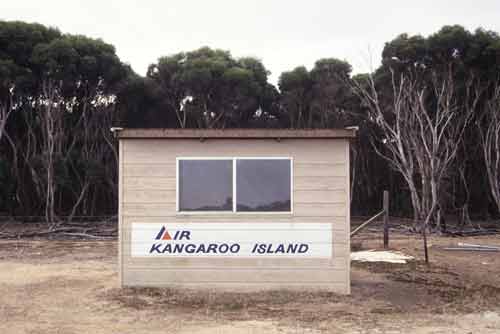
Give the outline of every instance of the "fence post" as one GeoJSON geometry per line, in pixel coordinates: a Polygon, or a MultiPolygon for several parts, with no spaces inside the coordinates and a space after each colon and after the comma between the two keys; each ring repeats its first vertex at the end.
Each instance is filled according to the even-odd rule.
{"type": "Polygon", "coordinates": [[[383,211],[384,209],[383,221],[384,227],[383,225],[384,231],[384,247],[386,250],[389,246],[389,193],[386,189],[383,193],[383,211]]]}

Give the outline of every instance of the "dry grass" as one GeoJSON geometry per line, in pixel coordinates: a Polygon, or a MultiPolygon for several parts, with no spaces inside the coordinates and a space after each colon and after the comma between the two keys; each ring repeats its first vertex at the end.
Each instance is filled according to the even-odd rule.
{"type": "MultiPolygon", "coordinates": [[[[20,240],[0,241],[0,294],[2,298],[0,309],[0,333],[89,333],[96,334],[119,333],[299,333],[303,332],[364,333],[391,331],[395,333],[449,333],[449,328],[455,328],[457,333],[500,333],[500,257],[495,253],[462,253],[441,251],[442,247],[452,245],[459,241],[474,243],[499,244],[499,237],[478,237],[460,240],[436,237],[430,238],[432,263],[429,267],[422,263],[421,241],[413,235],[392,234],[390,247],[417,258],[408,264],[366,263],[352,263],[352,295],[342,296],[330,292],[281,290],[242,293],[201,290],[145,288],[118,288],[116,242],[83,242],[43,240],[20,240]],[[168,324],[182,324],[170,330],[168,324]]],[[[380,235],[364,233],[356,241],[358,249],[380,249],[380,235]]]]}

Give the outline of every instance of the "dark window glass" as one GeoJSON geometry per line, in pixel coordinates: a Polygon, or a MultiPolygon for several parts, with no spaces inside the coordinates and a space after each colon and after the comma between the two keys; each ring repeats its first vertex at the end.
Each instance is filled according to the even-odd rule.
{"type": "Polygon", "coordinates": [[[291,161],[287,159],[268,159],[250,160],[242,159],[237,161],[236,173],[237,183],[236,189],[237,211],[291,211],[291,161]]]}
{"type": "Polygon", "coordinates": [[[232,211],[233,200],[232,197],[233,190],[232,179],[232,160],[179,160],[179,207],[180,211],[232,211]]]}

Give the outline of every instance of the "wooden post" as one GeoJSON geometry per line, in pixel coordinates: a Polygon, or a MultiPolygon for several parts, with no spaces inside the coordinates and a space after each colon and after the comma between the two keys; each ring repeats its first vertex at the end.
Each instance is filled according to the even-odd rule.
{"type": "Polygon", "coordinates": [[[384,242],[384,247],[386,250],[389,246],[389,192],[385,190],[383,193],[383,207],[384,213],[383,217],[384,231],[384,238],[383,236],[384,242]]]}
{"type": "Polygon", "coordinates": [[[428,266],[429,264],[428,245],[427,240],[427,235],[426,230],[427,224],[424,223],[423,230],[424,249],[424,252],[425,262],[428,266]]]}

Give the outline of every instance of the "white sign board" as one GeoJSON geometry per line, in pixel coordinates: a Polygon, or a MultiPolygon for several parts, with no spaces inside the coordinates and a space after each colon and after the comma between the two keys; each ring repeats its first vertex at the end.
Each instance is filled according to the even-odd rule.
{"type": "Polygon", "coordinates": [[[332,258],[332,225],[327,223],[163,223],[132,223],[131,250],[132,257],[240,257],[263,258],[332,258]]]}

